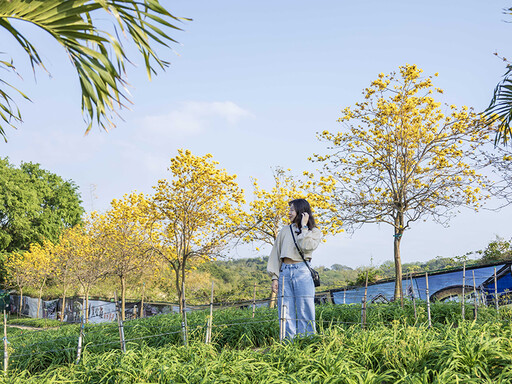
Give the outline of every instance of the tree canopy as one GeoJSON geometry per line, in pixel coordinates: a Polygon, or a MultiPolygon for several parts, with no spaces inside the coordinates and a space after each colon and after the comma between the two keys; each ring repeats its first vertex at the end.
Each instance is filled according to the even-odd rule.
{"type": "Polygon", "coordinates": [[[289,223],[288,214],[290,201],[299,198],[304,198],[310,203],[316,222],[324,235],[342,233],[342,222],[335,216],[328,214],[335,210],[327,195],[316,191],[316,185],[308,176],[305,181],[292,176],[290,171],[278,167],[273,170],[274,183],[269,191],[259,186],[257,179],[252,178],[254,199],[249,203],[250,211],[244,215],[243,232],[243,241],[248,242],[265,243],[272,246],[281,228],[289,223]]]}
{"type": "Polygon", "coordinates": [[[73,181],[63,179],[59,176],[41,168],[38,164],[30,163],[22,163],[18,169],[6,159],[0,159],[0,252],[10,252],[29,249],[31,243],[37,243],[42,244],[43,240],[57,241],[63,228],[72,226],[80,222],[84,211],[82,207],[78,188],[73,181]]]}
{"type": "Polygon", "coordinates": [[[456,208],[463,206],[477,208],[489,195],[485,193],[491,182],[479,170],[482,164],[479,157],[481,146],[489,141],[490,128],[470,108],[442,104],[434,99],[433,95],[442,93],[441,89],[434,87],[432,81],[435,76],[423,77],[419,68],[415,65],[400,66],[399,72],[388,75],[380,74],[363,93],[364,100],[344,109],[339,122],[343,124],[342,130],[332,133],[326,130],[318,136],[330,145],[325,154],[315,155],[314,159],[322,163],[324,175],[333,179],[336,184],[331,197],[338,207],[337,215],[348,229],[355,229],[366,223],[385,223],[393,226],[394,255],[397,283],[395,299],[401,296],[401,270],[400,243],[405,231],[416,221],[430,218],[445,224],[456,212],[456,208]]]}
{"type": "Polygon", "coordinates": [[[244,202],[244,194],[236,182],[237,176],[228,174],[224,169],[217,168],[218,162],[212,161],[212,155],[195,156],[188,150],[179,150],[177,156],[171,159],[171,166],[168,168],[172,175],[172,179],[160,179],[154,189],[156,194],[149,200],[154,221],[153,232],[156,241],[155,250],[168,264],[174,272],[176,290],[180,299],[180,309],[182,304],[184,283],[188,273],[202,263],[216,258],[231,240],[241,222],[241,207],[244,202]]]}
{"type": "Polygon", "coordinates": [[[99,216],[99,227],[101,231],[101,242],[107,253],[110,273],[119,278],[121,289],[121,312],[123,321],[125,317],[125,305],[126,291],[128,279],[140,276],[145,268],[154,263],[153,252],[153,242],[151,238],[149,207],[149,202],[143,193],[132,192],[121,199],[114,199],[111,203],[111,208],[103,215],[99,216]]]}

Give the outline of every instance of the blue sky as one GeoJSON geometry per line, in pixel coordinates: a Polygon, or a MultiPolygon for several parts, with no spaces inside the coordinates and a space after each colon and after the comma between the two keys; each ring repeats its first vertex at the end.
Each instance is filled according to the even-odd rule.
{"type": "MultiPolygon", "coordinates": [[[[427,74],[440,73],[435,85],[445,90],[443,102],[472,106],[481,111],[488,105],[494,87],[504,72],[504,64],[492,54],[497,51],[506,58],[511,52],[512,25],[503,22],[512,20],[501,12],[508,4],[504,1],[356,1],[250,1],[161,0],[175,15],[194,19],[183,24],[184,32],[171,32],[179,43],[172,52],[159,51],[172,62],[171,67],[149,82],[139,60],[127,71],[134,105],[121,113],[117,128],[108,133],[95,130],[84,138],[85,125],[80,113],[79,85],[63,50],[49,38],[32,27],[25,27],[42,53],[52,77],[39,70],[35,79],[20,49],[0,30],[1,51],[13,56],[23,80],[4,77],[28,93],[34,103],[18,100],[26,122],[16,130],[7,130],[9,142],[2,145],[0,156],[8,156],[16,166],[22,161],[31,161],[79,184],[85,209],[106,209],[112,199],[134,190],[150,193],[159,178],[166,177],[169,160],[183,147],[198,155],[210,153],[228,172],[238,174],[240,185],[251,195],[250,177],[256,177],[264,187],[270,187],[272,167],[281,166],[298,173],[316,168],[307,159],[310,154],[324,151],[324,145],[316,140],[316,131],[337,130],[339,110],[361,100],[361,91],[381,72],[388,73],[407,63],[416,64],[427,74]]],[[[499,212],[462,210],[447,229],[435,223],[418,223],[403,236],[402,261],[419,261],[441,256],[451,257],[482,248],[497,235],[509,238],[512,207],[499,212]]],[[[387,226],[367,225],[352,236],[345,234],[329,238],[315,254],[314,264],[328,266],[337,262],[354,267],[391,260],[393,255],[392,228],[387,226]]],[[[240,248],[231,254],[241,257],[258,256],[252,248],[240,248]]]]}

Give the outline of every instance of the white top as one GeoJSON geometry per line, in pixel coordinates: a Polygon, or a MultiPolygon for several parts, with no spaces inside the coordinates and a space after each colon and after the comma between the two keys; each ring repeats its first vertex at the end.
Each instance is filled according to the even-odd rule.
{"type": "MultiPolygon", "coordinates": [[[[303,260],[294,243],[289,224],[281,229],[277,237],[268,260],[267,269],[267,273],[271,276],[272,280],[279,278],[279,273],[283,257],[284,258],[288,258],[294,261],[303,261],[303,260]]],[[[322,238],[322,233],[319,229],[315,227],[311,230],[303,228],[301,233],[297,235],[297,227],[293,224],[294,233],[297,244],[302,251],[306,260],[310,262],[312,253],[318,246],[322,238]]]]}

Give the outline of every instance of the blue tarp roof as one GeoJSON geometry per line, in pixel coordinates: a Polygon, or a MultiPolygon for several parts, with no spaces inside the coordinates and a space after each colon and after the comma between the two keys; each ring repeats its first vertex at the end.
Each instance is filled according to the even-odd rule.
{"type": "MultiPolygon", "coordinates": [[[[507,263],[502,270],[498,272],[497,279],[497,290],[498,294],[503,293],[508,291],[512,291],[512,272],[511,265],[507,263]]],[[[488,294],[492,294],[495,290],[494,279],[490,278],[482,284],[483,290],[488,294]]]]}
{"type": "MultiPolygon", "coordinates": [[[[439,272],[428,276],[429,290],[429,297],[446,288],[456,286],[462,286],[463,282],[463,269],[444,272],[439,272]]],[[[488,289],[482,284],[492,277],[495,269],[499,271],[508,264],[503,263],[497,265],[477,267],[470,267],[466,268],[465,286],[473,288],[473,272],[475,279],[475,287],[480,287],[489,292],[494,292],[494,282],[488,289]]],[[[365,287],[358,287],[350,289],[331,292],[334,304],[340,304],[361,303],[364,296],[365,287]]],[[[422,300],[426,300],[426,280],[425,275],[412,277],[412,288],[410,279],[402,279],[402,285],[404,297],[409,296],[414,288],[414,296],[422,300]]],[[[386,282],[369,285],[367,291],[367,303],[380,294],[390,301],[394,298],[395,281],[386,281],[386,282]]],[[[512,290],[512,277],[510,273],[503,273],[498,279],[498,294],[507,290],[512,290]]]]}

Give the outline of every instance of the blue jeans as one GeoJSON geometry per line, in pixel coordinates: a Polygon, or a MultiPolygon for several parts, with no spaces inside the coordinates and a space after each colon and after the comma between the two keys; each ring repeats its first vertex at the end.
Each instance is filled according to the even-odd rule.
{"type": "Polygon", "coordinates": [[[314,303],[315,289],[311,274],[304,262],[293,264],[282,264],[279,279],[279,286],[277,295],[278,299],[278,316],[281,321],[282,302],[285,308],[284,325],[285,329],[284,337],[288,339],[292,339],[297,335],[310,335],[315,334],[316,330],[315,323],[315,307],[314,303]]]}

